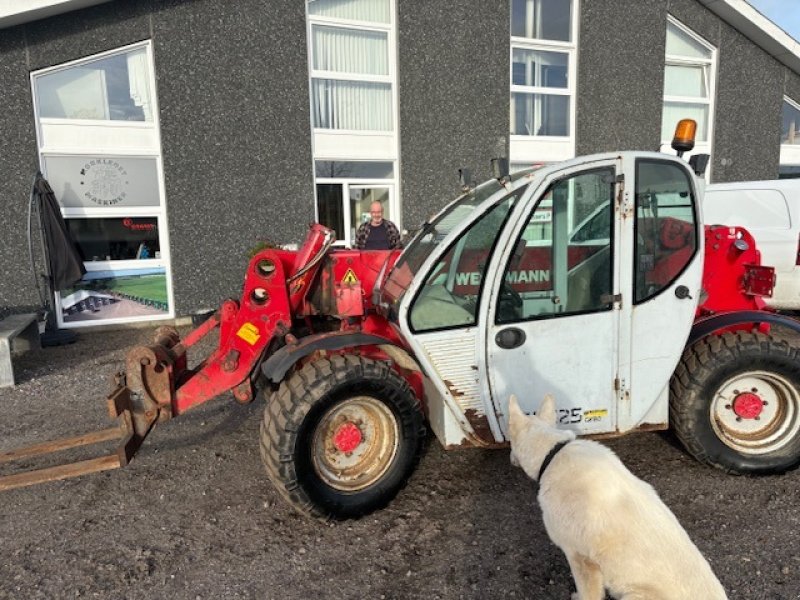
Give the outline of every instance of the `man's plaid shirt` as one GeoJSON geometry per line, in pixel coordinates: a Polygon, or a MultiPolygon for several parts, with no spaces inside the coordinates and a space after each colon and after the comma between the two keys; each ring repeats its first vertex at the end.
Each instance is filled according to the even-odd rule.
{"type": "MultiPolygon", "coordinates": [[[[394,223],[384,218],[381,225],[386,229],[387,238],[389,243],[389,249],[396,249],[402,247],[401,236],[399,231],[394,223]]],[[[355,242],[355,248],[360,249],[364,249],[370,232],[370,222],[366,221],[357,230],[355,242]]]]}

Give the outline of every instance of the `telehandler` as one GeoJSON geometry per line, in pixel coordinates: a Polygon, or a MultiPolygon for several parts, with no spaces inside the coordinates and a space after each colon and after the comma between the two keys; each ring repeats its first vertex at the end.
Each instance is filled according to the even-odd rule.
{"type": "Polygon", "coordinates": [[[730,473],[778,473],[800,463],[800,358],[793,338],[800,330],[800,322],[764,308],[774,282],[774,269],[762,265],[752,236],[737,224],[703,225],[701,205],[707,156],[680,157],[693,147],[694,122],[680,122],[673,145],[679,156],[647,152],[609,152],[509,174],[498,160],[494,179],[466,191],[425,223],[402,251],[362,251],[333,248],[334,231],[314,223],[300,250],[263,249],[249,261],[240,300],[226,300],[215,313],[182,340],[173,328],[160,327],[153,345],[132,348],[107,404],[116,427],[1,454],[0,463],[121,437],[120,447],[111,456],[0,477],[0,490],[126,465],[153,427],[230,390],[237,401],[246,404],[262,393],[266,404],[258,442],[267,475],[281,495],[301,513],[324,518],[355,518],[386,505],[406,482],[422,452],[428,424],[444,447],[501,447],[508,444],[507,402],[512,393],[530,411],[547,392],[556,397],[560,425],[582,435],[601,437],[672,427],[692,456],[730,473]],[[218,347],[194,369],[187,366],[187,350],[212,331],[218,331],[218,347]]]}

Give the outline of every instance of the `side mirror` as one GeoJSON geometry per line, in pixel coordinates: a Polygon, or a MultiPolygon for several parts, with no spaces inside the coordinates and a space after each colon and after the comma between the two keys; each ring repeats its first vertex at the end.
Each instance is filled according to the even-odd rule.
{"type": "Polygon", "coordinates": [[[467,192],[472,186],[472,181],[471,170],[467,168],[462,168],[458,170],[459,174],[459,180],[462,192],[467,192]]]}
{"type": "Polygon", "coordinates": [[[690,157],[689,164],[692,168],[695,174],[700,177],[704,176],[710,159],[710,154],[698,154],[690,157]]]}
{"type": "Polygon", "coordinates": [[[507,158],[499,157],[491,159],[492,175],[493,173],[494,178],[504,184],[509,179],[509,162],[507,158]]]}

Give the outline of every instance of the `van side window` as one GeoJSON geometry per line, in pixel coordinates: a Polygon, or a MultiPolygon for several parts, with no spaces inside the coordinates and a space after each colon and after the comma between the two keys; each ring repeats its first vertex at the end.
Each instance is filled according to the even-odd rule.
{"type": "Polygon", "coordinates": [[[634,303],[640,303],[656,295],[671,284],[690,262],[697,249],[695,199],[688,173],[677,164],[654,160],[638,160],[636,166],[635,201],[636,205],[635,226],[636,243],[634,271],[635,277],[634,303]]]}

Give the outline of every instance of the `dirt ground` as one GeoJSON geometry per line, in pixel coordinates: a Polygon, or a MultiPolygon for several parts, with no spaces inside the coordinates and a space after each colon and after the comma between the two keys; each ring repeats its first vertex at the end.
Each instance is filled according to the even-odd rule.
{"type": "MultiPolygon", "coordinates": [[[[409,484],[388,508],[357,521],[321,524],[298,516],[281,501],[264,474],[256,440],[263,402],[240,407],[227,395],[156,429],[131,465],[124,469],[0,493],[0,599],[69,598],[276,599],[492,599],[499,598],[567,599],[573,588],[566,560],[547,538],[536,501],[536,485],[508,463],[508,451],[463,450],[445,453],[434,440],[409,484]]],[[[649,433],[608,442],[634,473],[654,485],[710,562],[732,599],[800,600],[800,471],[772,477],[732,477],[698,464],[681,449],[670,435],[649,433]]],[[[58,436],[75,434],[108,426],[103,400],[110,388],[110,378],[131,345],[147,341],[153,335],[150,329],[81,334],[77,344],[28,354],[16,360],[17,388],[0,390],[0,451],[58,436]]]]}

